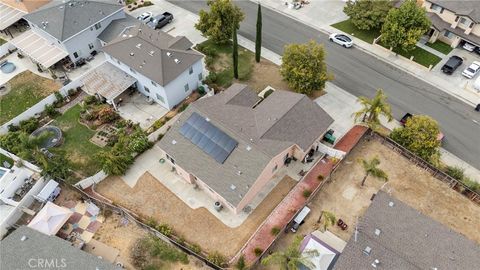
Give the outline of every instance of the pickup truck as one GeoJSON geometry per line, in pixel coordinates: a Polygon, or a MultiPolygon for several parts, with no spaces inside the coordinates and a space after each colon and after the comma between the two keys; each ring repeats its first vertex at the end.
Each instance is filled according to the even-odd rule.
{"type": "MultiPolygon", "coordinates": [[[[413,117],[413,115],[409,113],[407,113],[401,118],[400,122],[402,126],[405,126],[406,123],[409,118],[413,117]]],[[[445,137],[443,133],[441,131],[437,136],[437,140],[441,141],[439,142],[443,141],[444,137],[445,137]]]]}
{"type": "Polygon", "coordinates": [[[163,27],[169,23],[173,20],[173,16],[172,14],[168,12],[164,12],[164,13],[150,18],[150,19],[147,23],[148,26],[153,29],[159,29],[163,27]]]}

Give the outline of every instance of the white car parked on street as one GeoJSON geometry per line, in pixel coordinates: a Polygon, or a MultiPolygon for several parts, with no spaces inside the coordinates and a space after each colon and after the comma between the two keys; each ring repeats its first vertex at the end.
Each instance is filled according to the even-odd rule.
{"type": "Polygon", "coordinates": [[[150,21],[150,19],[153,15],[153,13],[151,12],[145,12],[143,13],[137,17],[137,19],[145,23],[149,21],[150,21]]]}
{"type": "Polygon", "coordinates": [[[472,79],[479,71],[480,73],[480,62],[476,61],[473,62],[473,63],[462,72],[462,75],[470,79],[472,79]]]}
{"type": "Polygon", "coordinates": [[[352,47],[353,45],[353,40],[345,34],[334,33],[329,36],[329,40],[343,46],[343,47],[348,48],[352,47]]]}

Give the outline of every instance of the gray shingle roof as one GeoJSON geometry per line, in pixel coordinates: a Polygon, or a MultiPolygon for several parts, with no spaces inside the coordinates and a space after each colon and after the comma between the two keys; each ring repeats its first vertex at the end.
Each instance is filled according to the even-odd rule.
{"type": "Polygon", "coordinates": [[[255,182],[271,159],[296,143],[304,151],[322,134],[326,131],[333,121],[330,116],[306,96],[285,91],[275,91],[253,108],[259,99],[253,90],[246,85],[234,84],[225,91],[214,96],[196,101],[184,111],[182,115],[160,141],[160,147],[171,156],[179,166],[203,181],[211,188],[234,206],[238,205],[242,198],[255,182]],[[217,162],[179,133],[179,129],[193,112],[210,119],[211,123],[238,142],[237,146],[223,164],[217,162]],[[236,188],[232,189],[232,183],[236,188]],[[176,143],[172,144],[173,139],[176,143]]]}
{"type": "Polygon", "coordinates": [[[70,0],[63,3],[60,1],[53,1],[37,11],[23,16],[26,20],[36,25],[60,41],[64,41],[83,30],[88,28],[105,18],[123,8],[117,1],[111,0],[93,1],[95,0],[70,0]],[[48,22],[47,27],[43,27],[44,22],[48,22]]]}
{"type": "Polygon", "coordinates": [[[413,208],[381,191],[380,190],[358,225],[359,231],[356,242],[353,235],[334,266],[334,270],[367,269],[374,269],[371,265],[376,259],[380,261],[377,268],[382,269],[450,269],[477,269],[480,264],[480,248],[476,243],[453,231],[444,225],[424,215],[413,208]],[[371,248],[370,256],[362,252],[367,246],[371,248]],[[380,235],[375,235],[375,229],[380,229],[380,235]],[[394,203],[393,207],[389,206],[390,201],[394,203]]]}
{"type": "Polygon", "coordinates": [[[0,242],[0,269],[31,269],[35,268],[42,269],[74,269],[97,270],[118,269],[113,265],[106,261],[70,245],[70,243],[62,239],[55,236],[49,236],[25,226],[21,226],[0,242]],[[38,263],[37,259],[43,259],[57,264],[49,267],[42,267],[38,263]],[[22,236],[26,236],[25,240],[21,242],[22,236]]]}
{"type": "Polygon", "coordinates": [[[441,32],[445,30],[446,30],[455,34],[479,46],[480,46],[480,37],[477,36],[473,34],[469,34],[467,35],[464,30],[457,27],[458,28],[451,28],[449,23],[446,22],[435,13],[427,13],[428,17],[429,17],[433,27],[439,31],[441,32]]]}
{"type": "Polygon", "coordinates": [[[186,37],[174,37],[162,31],[156,31],[143,24],[138,27],[133,28],[103,48],[104,51],[141,74],[163,86],[168,84],[195,63],[203,58],[202,54],[190,49],[193,44],[186,37]],[[180,62],[175,62],[176,58],[180,62]]]}
{"type": "Polygon", "coordinates": [[[112,21],[108,27],[104,29],[100,35],[97,38],[107,43],[109,43],[120,36],[127,28],[132,27],[137,27],[140,25],[140,21],[137,19],[127,14],[125,18],[119,19],[112,21]]]}
{"type": "Polygon", "coordinates": [[[428,2],[431,2],[443,7],[459,15],[467,16],[476,22],[480,22],[480,0],[428,0],[428,2]]]}

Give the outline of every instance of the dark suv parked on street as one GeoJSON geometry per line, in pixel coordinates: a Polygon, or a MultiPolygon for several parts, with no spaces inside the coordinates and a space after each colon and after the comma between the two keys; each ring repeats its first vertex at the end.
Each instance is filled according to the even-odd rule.
{"type": "Polygon", "coordinates": [[[452,74],[463,62],[463,59],[458,56],[453,56],[442,66],[441,70],[445,73],[448,74],[452,74]]]}

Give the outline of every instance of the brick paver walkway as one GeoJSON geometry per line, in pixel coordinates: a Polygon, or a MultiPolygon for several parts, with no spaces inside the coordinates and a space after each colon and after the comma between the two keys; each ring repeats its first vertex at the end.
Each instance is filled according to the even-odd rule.
{"type": "MultiPolygon", "coordinates": [[[[271,232],[273,227],[284,228],[297,212],[305,204],[306,199],[303,195],[304,190],[314,191],[321,183],[318,179],[319,174],[326,178],[334,168],[335,164],[332,160],[325,158],[317,163],[307,174],[289,193],[279,204],[247,243],[244,249],[241,251],[245,258],[248,264],[252,264],[258,258],[253,251],[257,248],[264,250],[268,249],[275,239],[271,232]]],[[[362,126],[354,126],[337,144],[334,148],[348,153],[358,142],[367,130],[367,128],[362,126]]]]}

